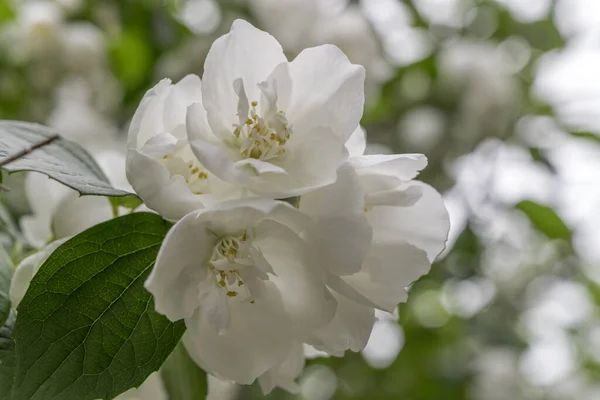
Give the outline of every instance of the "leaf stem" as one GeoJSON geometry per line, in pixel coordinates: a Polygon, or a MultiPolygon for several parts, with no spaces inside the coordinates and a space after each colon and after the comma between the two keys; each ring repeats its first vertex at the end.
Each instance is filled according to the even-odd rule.
{"type": "Polygon", "coordinates": [[[52,143],[60,138],[59,134],[55,134],[38,143],[26,148],[19,152],[0,161],[0,168],[23,157],[42,147],[43,147],[52,143]]]}

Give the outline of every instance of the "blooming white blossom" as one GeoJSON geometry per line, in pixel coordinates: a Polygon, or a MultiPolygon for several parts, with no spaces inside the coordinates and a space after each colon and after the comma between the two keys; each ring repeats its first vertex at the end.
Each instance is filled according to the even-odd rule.
{"type": "Polygon", "coordinates": [[[364,68],[350,63],[345,55],[335,46],[326,45],[305,50],[289,63],[279,43],[270,35],[241,20],[235,20],[230,32],[214,42],[206,59],[202,85],[202,103],[192,105],[188,110],[187,127],[192,150],[201,164],[221,180],[247,189],[249,193],[278,198],[292,197],[335,181],[337,167],[346,157],[344,143],[358,125],[364,107],[364,68]]]}
{"type": "Polygon", "coordinates": [[[449,218],[441,197],[432,187],[412,179],[427,165],[423,155],[361,155],[364,150],[364,142],[361,131],[357,131],[348,145],[351,155],[349,162],[340,168],[337,181],[332,185],[312,192],[301,197],[299,207],[301,211],[316,218],[317,222],[308,232],[308,243],[316,243],[321,254],[322,268],[328,272],[328,284],[334,292],[338,305],[336,315],[329,325],[315,331],[308,343],[319,349],[335,355],[342,355],[345,350],[360,351],[366,346],[374,321],[374,308],[393,312],[398,303],[407,300],[405,288],[428,271],[435,258],[444,248],[449,228],[449,218]],[[364,232],[345,230],[347,233],[330,240],[331,232],[357,218],[364,218],[372,230],[372,236],[365,240],[364,232]],[[345,249],[351,249],[348,257],[340,257],[345,249]],[[352,260],[359,260],[350,267],[352,260]]]}
{"type": "Polygon", "coordinates": [[[165,79],[146,94],[131,123],[128,140],[127,176],[135,190],[149,207],[168,219],[175,220],[213,201],[211,195],[218,195],[220,199],[240,197],[244,195],[265,195],[272,198],[291,197],[335,181],[337,167],[347,156],[344,143],[356,128],[362,115],[364,100],[364,68],[351,64],[340,50],[333,46],[323,46],[303,51],[293,62],[288,62],[279,43],[270,35],[241,20],[236,20],[229,33],[216,40],[208,54],[202,82],[197,76],[189,75],[174,85],[165,79]]]}
{"type": "Polygon", "coordinates": [[[331,7],[326,1],[316,0],[248,0],[249,7],[262,26],[279,40],[286,51],[297,54],[307,47],[330,43],[338,47],[344,52],[351,62],[364,66],[366,70],[366,85],[367,99],[372,94],[376,94],[380,84],[390,77],[391,68],[383,56],[382,48],[376,35],[365,15],[357,5],[331,7]]]}
{"type": "Polygon", "coordinates": [[[19,62],[51,55],[60,49],[61,39],[61,30],[64,23],[64,14],[60,6],[51,1],[39,0],[27,1],[19,2],[16,11],[16,20],[2,27],[3,39],[7,39],[5,44],[12,58],[19,62]]]}
{"type": "Polygon", "coordinates": [[[211,184],[214,179],[193,155],[188,142],[185,121],[187,107],[193,103],[202,102],[200,79],[194,75],[189,75],[173,86],[169,79],[164,79],[146,93],[132,120],[128,134],[127,177],[132,186],[148,207],[156,211],[167,219],[176,220],[190,212],[204,207],[204,201],[208,200],[211,184]]]}
{"type": "Polygon", "coordinates": [[[298,235],[308,227],[310,219],[285,202],[263,199],[246,199],[222,203],[188,214],[176,224],[167,235],[159,252],[155,266],[145,285],[154,296],[156,309],[173,321],[184,319],[188,329],[183,340],[191,357],[210,374],[248,385],[261,375],[268,373],[261,381],[265,388],[286,384],[285,380],[292,381],[298,370],[298,343],[307,338],[312,330],[325,326],[332,318],[336,309],[336,302],[324,283],[324,271],[316,268],[310,246],[298,235]]]}

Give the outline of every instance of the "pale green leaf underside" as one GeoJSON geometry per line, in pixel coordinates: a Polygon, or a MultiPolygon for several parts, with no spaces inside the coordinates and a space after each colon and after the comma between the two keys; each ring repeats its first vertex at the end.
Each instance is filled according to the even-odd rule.
{"type": "Polygon", "coordinates": [[[134,213],[102,223],[69,240],[57,249],[40,268],[18,308],[18,315],[14,335],[16,343],[16,373],[13,400],[76,400],[110,399],[131,388],[139,386],[149,375],[160,367],[178,343],[185,329],[183,322],[173,323],[155,312],[152,296],[142,286],[154,263],[158,250],[170,224],[156,215],[147,213],[134,213]]]}
{"type": "MultiPolygon", "coordinates": [[[[25,156],[2,167],[9,172],[24,171],[34,171],[42,173],[76,190],[83,195],[124,196],[136,196],[128,192],[113,188],[108,179],[94,160],[82,147],[75,143],[62,138],[40,148],[25,156]]],[[[9,157],[56,134],[52,129],[38,124],[16,121],[0,120],[0,162],[9,157]]]]}

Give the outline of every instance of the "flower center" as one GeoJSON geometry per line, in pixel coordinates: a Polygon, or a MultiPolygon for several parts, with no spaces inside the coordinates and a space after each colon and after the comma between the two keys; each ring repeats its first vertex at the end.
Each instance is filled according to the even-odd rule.
{"type": "Polygon", "coordinates": [[[198,195],[209,192],[208,183],[208,172],[193,156],[187,157],[185,155],[182,151],[170,153],[162,157],[161,162],[164,167],[168,170],[171,176],[179,175],[184,178],[191,192],[198,195]]]}
{"type": "Polygon", "coordinates": [[[243,234],[226,236],[219,239],[213,250],[213,255],[209,264],[209,268],[214,275],[217,283],[226,293],[230,297],[236,297],[241,295],[241,300],[249,299],[252,303],[251,295],[239,271],[246,266],[250,266],[253,264],[251,256],[252,250],[250,237],[246,230],[243,234]]]}
{"type": "Polygon", "coordinates": [[[261,116],[258,111],[259,101],[249,103],[241,79],[234,81],[234,88],[239,96],[238,107],[239,124],[234,124],[233,139],[239,147],[241,156],[245,158],[252,158],[264,161],[268,161],[281,156],[286,152],[285,145],[294,131],[289,123],[283,110],[277,110],[276,80],[269,83],[263,82],[258,85],[262,92],[261,116]]]}

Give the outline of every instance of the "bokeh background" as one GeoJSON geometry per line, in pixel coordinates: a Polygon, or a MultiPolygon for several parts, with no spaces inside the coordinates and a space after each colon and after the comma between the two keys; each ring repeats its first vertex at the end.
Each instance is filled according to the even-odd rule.
{"type": "MultiPolygon", "coordinates": [[[[325,43],[337,44],[354,62],[367,67],[367,102],[363,121],[372,153],[425,153],[430,164],[420,177],[443,193],[451,216],[452,228],[447,248],[428,275],[410,287],[409,302],[400,306],[396,315],[381,314],[366,350],[359,354],[349,353],[343,358],[312,358],[302,378],[302,394],[295,396],[276,390],[269,399],[478,400],[600,400],[600,0],[98,0],[0,0],[0,118],[42,122],[92,151],[122,142],[129,120],[144,92],[164,76],[177,80],[189,73],[202,74],[203,61],[213,40],[227,31],[235,18],[244,18],[277,37],[291,58],[304,48],[325,43]]],[[[263,399],[257,387],[227,388],[216,398],[263,399]]]]}

